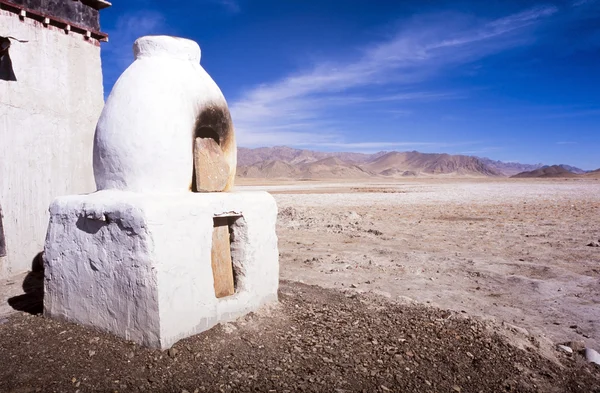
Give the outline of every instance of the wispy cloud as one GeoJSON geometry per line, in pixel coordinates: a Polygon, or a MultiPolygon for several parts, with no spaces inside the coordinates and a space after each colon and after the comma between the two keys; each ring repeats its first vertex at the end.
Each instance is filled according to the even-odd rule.
{"type": "Polygon", "coordinates": [[[572,2],[572,6],[575,7],[577,7],[593,3],[596,1],[594,0],[576,0],[572,2]]]}
{"type": "Polygon", "coordinates": [[[229,12],[236,13],[237,13],[241,12],[241,8],[239,3],[235,0],[212,0],[215,2],[221,5],[226,8],[229,12]]]}
{"type": "Polygon", "coordinates": [[[279,145],[283,144],[299,146],[305,144],[315,146],[352,148],[352,144],[344,143],[342,130],[349,126],[342,121],[333,119],[330,113],[338,105],[353,106],[378,103],[392,104],[430,100],[454,99],[462,97],[455,92],[428,91],[420,88],[419,84],[432,78],[443,70],[475,61],[510,48],[531,43],[533,39],[526,28],[534,25],[556,13],[558,9],[554,6],[534,7],[499,19],[484,21],[463,15],[453,14],[421,15],[402,22],[402,28],[386,40],[362,49],[353,62],[341,63],[326,59],[308,70],[295,73],[273,83],[256,86],[231,103],[231,107],[238,134],[239,143],[244,146],[279,145]],[[372,87],[385,86],[388,92],[395,89],[395,93],[379,94],[372,87]]]}
{"type": "Polygon", "coordinates": [[[571,141],[560,141],[555,143],[558,145],[572,145],[577,144],[577,142],[571,141]]]}

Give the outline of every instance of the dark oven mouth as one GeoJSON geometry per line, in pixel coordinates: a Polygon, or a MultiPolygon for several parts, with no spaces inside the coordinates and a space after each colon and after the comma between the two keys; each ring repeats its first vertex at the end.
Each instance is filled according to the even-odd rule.
{"type": "Polygon", "coordinates": [[[232,123],[230,112],[227,107],[222,105],[208,105],[197,117],[194,135],[194,139],[199,137],[204,138],[210,138],[216,141],[220,146],[224,146],[225,142],[230,136],[230,132],[232,132],[231,122],[232,123]]]}

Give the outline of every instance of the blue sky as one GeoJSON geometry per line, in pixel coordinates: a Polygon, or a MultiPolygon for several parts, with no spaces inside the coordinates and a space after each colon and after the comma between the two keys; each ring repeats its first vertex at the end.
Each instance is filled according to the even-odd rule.
{"type": "Polygon", "coordinates": [[[373,0],[192,0],[186,1],[114,0],[111,8],[101,11],[101,29],[110,35],[110,41],[101,46],[106,96],[120,74],[132,62],[131,45],[137,37],[148,34],[168,34],[194,39],[202,48],[202,65],[222,89],[231,109],[240,147],[285,146],[318,150],[372,152],[384,150],[435,152],[475,155],[506,161],[553,164],[564,163],[587,169],[600,168],[600,0],[573,0],[557,2],[494,0],[417,0],[413,1],[373,0]]]}

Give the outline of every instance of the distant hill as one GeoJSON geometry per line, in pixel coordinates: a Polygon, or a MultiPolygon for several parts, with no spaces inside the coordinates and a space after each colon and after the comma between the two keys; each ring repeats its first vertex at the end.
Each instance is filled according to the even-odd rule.
{"type": "Polygon", "coordinates": [[[272,160],[264,161],[245,166],[238,167],[238,176],[252,178],[311,178],[315,179],[324,178],[364,178],[373,176],[373,174],[365,171],[355,164],[345,162],[337,157],[327,157],[317,161],[303,161],[295,165],[281,160],[272,160]]]}
{"type": "Polygon", "coordinates": [[[586,178],[600,179],[600,169],[598,169],[596,170],[587,172],[583,175],[582,176],[586,178]]]}
{"type": "Polygon", "coordinates": [[[364,168],[374,173],[388,176],[394,172],[403,174],[411,172],[432,175],[450,174],[461,175],[490,176],[499,176],[500,174],[489,167],[476,157],[460,155],[438,154],[421,153],[415,151],[411,152],[390,152],[363,165],[364,168]]]}
{"type": "Polygon", "coordinates": [[[336,157],[344,162],[351,163],[364,163],[387,153],[388,152],[381,152],[373,154],[368,154],[348,152],[322,152],[300,149],[296,149],[284,146],[278,146],[276,147],[267,147],[251,149],[242,147],[238,148],[238,166],[247,166],[270,160],[286,162],[290,164],[299,164],[315,162],[330,157],[336,157]]]}
{"type": "Polygon", "coordinates": [[[569,178],[578,177],[578,174],[572,172],[566,169],[560,165],[553,165],[551,166],[546,166],[536,169],[532,171],[527,171],[511,176],[513,178],[569,178]]]}
{"type": "Polygon", "coordinates": [[[513,162],[505,162],[492,160],[488,158],[478,157],[479,161],[480,160],[490,168],[495,171],[500,173],[506,176],[511,176],[522,172],[531,171],[541,168],[544,164],[524,164],[513,162]]]}
{"type": "Polygon", "coordinates": [[[536,177],[581,177],[600,178],[600,170],[588,173],[578,168],[564,164],[551,166],[540,164],[525,164],[510,162],[495,161],[488,158],[460,155],[422,153],[415,151],[408,152],[386,151],[370,154],[347,152],[322,152],[303,149],[296,149],[284,146],[251,149],[242,147],[238,148],[238,176],[252,178],[327,179],[356,179],[372,177],[393,178],[401,178],[421,176],[474,176],[481,177],[512,176],[517,178],[536,177]]]}
{"type": "Polygon", "coordinates": [[[350,162],[346,162],[337,156],[333,156],[314,162],[301,164],[299,167],[303,178],[362,178],[371,177],[373,174],[350,162]]]}
{"type": "Polygon", "coordinates": [[[584,170],[576,167],[564,164],[561,164],[557,166],[559,166],[568,171],[577,174],[583,174],[588,172],[584,170]]]}
{"type": "Polygon", "coordinates": [[[262,178],[361,178],[377,176],[395,177],[445,175],[491,176],[500,176],[500,173],[488,167],[478,158],[464,155],[432,154],[416,152],[380,152],[372,154],[337,152],[320,152],[282,147],[252,149],[244,148],[238,148],[238,173],[239,177],[262,178]]]}
{"type": "Polygon", "coordinates": [[[237,176],[252,178],[296,178],[300,177],[299,171],[292,165],[286,162],[279,160],[266,160],[247,166],[238,166],[237,171],[237,176]]]}

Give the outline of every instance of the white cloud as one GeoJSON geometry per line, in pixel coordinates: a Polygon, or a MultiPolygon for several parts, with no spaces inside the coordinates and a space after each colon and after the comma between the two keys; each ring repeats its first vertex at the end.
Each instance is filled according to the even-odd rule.
{"type": "Polygon", "coordinates": [[[424,91],[418,87],[419,83],[430,79],[441,71],[450,67],[465,64],[518,45],[523,45],[531,42],[530,35],[523,33],[524,29],[557,12],[555,6],[537,7],[491,21],[481,21],[475,18],[454,14],[442,14],[426,16],[418,16],[404,22],[403,27],[387,40],[364,48],[354,62],[338,63],[328,60],[317,64],[311,69],[293,74],[273,83],[260,85],[248,91],[230,105],[238,133],[239,144],[244,146],[285,145],[338,146],[352,148],[351,144],[343,143],[343,130],[348,125],[341,121],[332,119],[329,113],[339,105],[354,106],[376,103],[412,102],[426,100],[453,99],[461,97],[455,92],[424,91]],[[386,94],[364,93],[364,89],[381,86],[396,89],[397,93],[386,94]]]}

